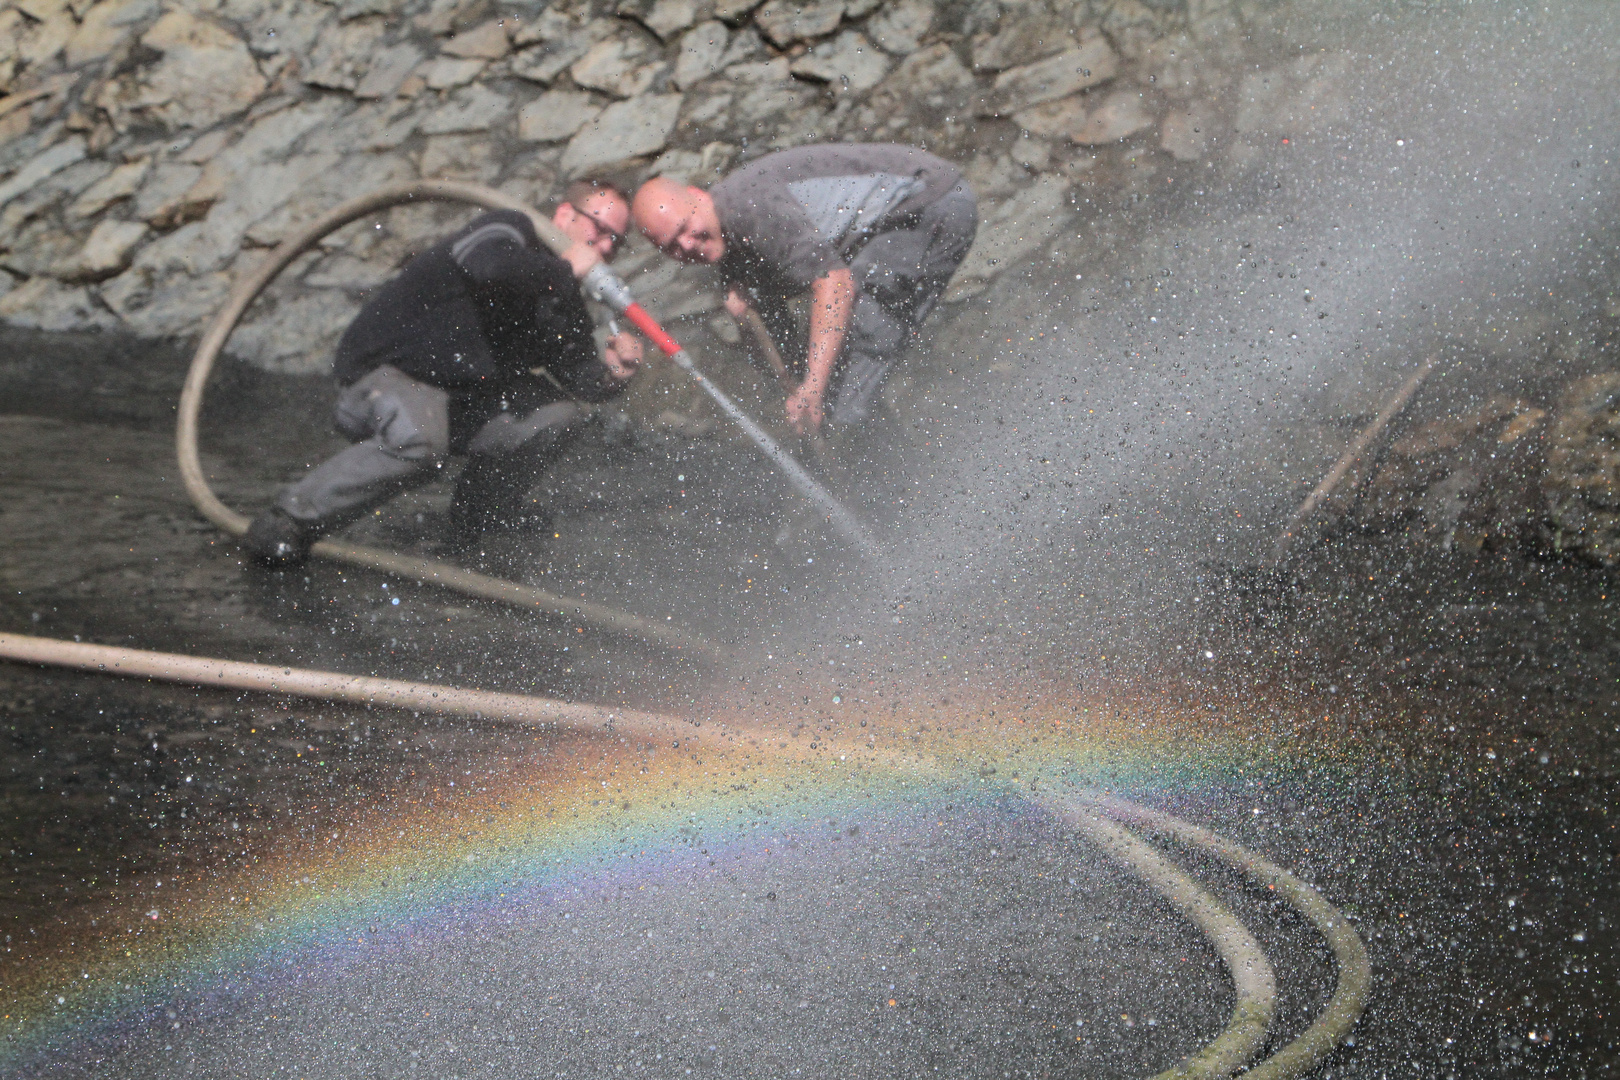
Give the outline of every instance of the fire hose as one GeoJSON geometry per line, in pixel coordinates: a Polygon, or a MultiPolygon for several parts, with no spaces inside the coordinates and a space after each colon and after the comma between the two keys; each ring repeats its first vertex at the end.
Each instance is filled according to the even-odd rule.
{"type": "MultiPolygon", "coordinates": [[[[1204,853],[1234,869],[1256,887],[1287,902],[1321,934],[1334,955],[1338,970],[1336,990],[1313,1023],[1290,1043],[1243,1074],[1266,1080],[1291,1080],[1313,1070],[1347,1036],[1364,1012],[1371,989],[1371,971],[1365,946],[1346,918],[1310,885],[1258,855],[1210,831],[1173,816],[1104,794],[1035,796],[1034,801],[1113,857],[1192,922],[1204,935],[1229,972],[1237,996],[1228,1023],[1216,1038],[1153,1080],[1227,1077],[1248,1065],[1266,1043],[1275,1017],[1277,992],[1271,965],[1250,932],[1221,902],[1121,822],[1131,822],[1204,853]]],[[[64,641],[0,632],[0,657],[26,663],[73,668],[119,677],[437,712],[497,725],[595,734],[616,738],[721,750],[733,740],[723,724],[701,725],[677,716],[426,684],[64,641]]],[[[872,757],[861,745],[849,752],[872,757]]]]}

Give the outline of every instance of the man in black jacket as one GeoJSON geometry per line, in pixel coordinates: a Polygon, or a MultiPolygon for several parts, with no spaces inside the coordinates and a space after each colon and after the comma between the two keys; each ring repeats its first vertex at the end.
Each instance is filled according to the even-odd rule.
{"type": "Polygon", "coordinates": [[[335,425],[355,443],[282,489],[273,506],[253,521],[244,541],[249,552],[268,565],[297,565],[321,535],[359,518],[397,493],[432,478],[451,453],[467,455],[455,489],[450,516],[452,550],[470,549],[487,529],[520,525],[528,513],[521,500],[537,472],[577,434],[589,412],[581,402],[600,402],[617,393],[634,373],[643,355],[639,341],[624,332],[611,338],[599,356],[578,280],[598,258],[611,259],[629,223],[626,195],[610,185],[582,180],[570,185],[552,220],[575,244],[560,257],[544,247],[527,215],[512,210],[486,213],[417,257],[368,301],[340,340],[333,370],[343,388],[334,410],[335,425]]]}

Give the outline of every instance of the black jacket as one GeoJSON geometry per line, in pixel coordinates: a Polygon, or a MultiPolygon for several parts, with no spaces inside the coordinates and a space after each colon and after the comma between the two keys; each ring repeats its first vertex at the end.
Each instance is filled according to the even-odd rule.
{"type": "Polygon", "coordinates": [[[425,383],[453,391],[501,393],[515,382],[534,382],[530,368],[545,367],[572,395],[588,401],[603,401],[617,390],[600,359],[592,335],[592,323],[569,265],[541,244],[527,215],[514,211],[496,211],[485,214],[412,260],[366,303],[339,342],[333,371],[346,386],[386,363],[425,383]]]}

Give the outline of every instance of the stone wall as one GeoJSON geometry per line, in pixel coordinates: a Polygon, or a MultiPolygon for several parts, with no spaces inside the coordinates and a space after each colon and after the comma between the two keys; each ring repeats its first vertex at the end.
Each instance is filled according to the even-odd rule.
{"type": "MultiPolygon", "coordinates": [[[[350,196],[415,176],[469,178],[541,202],[571,175],[608,170],[631,182],[657,172],[703,181],[763,151],[818,140],[903,140],[963,160],[984,204],[981,237],[952,290],[957,299],[979,290],[1009,263],[1039,251],[1072,217],[1074,185],[1108,174],[1108,161],[1195,160],[1276,123],[1321,126],[1343,113],[1342,58],[1308,55],[1283,69],[1244,72],[1245,26],[1266,10],[1225,0],[618,0],[582,0],[553,4],[428,0],[9,0],[0,20],[0,321],[42,329],[119,329],[147,337],[196,335],[243,271],[290,230],[350,196]]],[[[271,371],[316,371],[328,364],[332,342],[366,291],[467,211],[413,206],[350,227],[296,265],[231,340],[232,352],[271,371]]],[[[642,248],[622,264],[662,318],[707,317],[719,299],[702,275],[676,275],[642,248]]]]}

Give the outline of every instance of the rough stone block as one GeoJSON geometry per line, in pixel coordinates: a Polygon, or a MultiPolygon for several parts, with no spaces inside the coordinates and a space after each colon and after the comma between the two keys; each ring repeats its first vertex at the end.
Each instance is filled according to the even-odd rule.
{"type": "Polygon", "coordinates": [[[582,87],[599,90],[617,97],[628,98],[646,92],[666,66],[659,60],[654,60],[655,52],[645,39],[620,37],[600,42],[590,48],[569,70],[573,80],[582,87]]]}
{"type": "Polygon", "coordinates": [[[680,94],[648,95],[608,106],[600,115],[583,127],[571,140],[562,158],[561,169],[566,176],[575,176],[589,170],[630,158],[653,154],[664,148],[678,116],[683,98],[680,94]]]}
{"type": "Polygon", "coordinates": [[[525,16],[514,28],[510,36],[515,46],[520,50],[536,43],[560,41],[577,32],[584,23],[574,17],[572,12],[562,10],[556,7],[548,7],[531,16],[525,16]]]}
{"type": "Polygon", "coordinates": [[[789,79],[765,83],[750,89],[740,96],[733,110],[733,120],[740,125],[757,125],[781,116],[799,114],[808,111],[811,101],[820,94],[811,87],[789,79]]]}
{"type": "Polygon", "coordinates": [[[0,214],[0,247],[24,224],[56,210],[102,179],[113,170],[108,162],[87,158],[58,172],[44,182],[8,203],[0,214]]]}
{"type": "Polygon", "coordinates": [[[182,205],[184,197],[203,175],[203,166],[163,161],[152,168],[135,194],[133,213],[135,217],[152,223],[160,228],[171,228],[188,219],[182,205]]]}
{"type": "Polygon", "coordinates": [[[88,288],[66,285],[51,278],[36,277],[0,296],[0,321],[16,327],[49,331],[62,331],[111,328],[117,325],[117,319],[94,302],[88,288]]]}
{"type": "Polygon", "coordinates": [[[78,253],[60,265],[54,275],[69,281],[96,281],[110,277],[124,270],[129,264],[134,249],[148,235],[148,228],[143,222],[114,220],[108,219],[97,224],[78,253]]]}
{"type": "Polygon", "coordinates": [[[684,35],[679,42],[673,80],[676,87],[684,90],[719,71],[730,40],[730,32],[723,22],[711,20],[695,27],[684,35]]]}
{"type": "MultiPolygon", "coordinates": [[[[594,19],[558,37],[544,39],[539,46],[523,50],[512,62],[513,73],[520,77],[543,84],[548,84],[582,57],[595,45],[611,37],[618,28],[612,19],[594,19]]],[[[523,32],[519,33],[519,43],[523,43],[523,32]]]]}
{"type": "Polygon", "coordinates": [[[790,69],[793,74],[823,81],[842,91],[864,92],[879,84],[889,69],[890,60],[863,35],[854,31],[845,31],[832,41],[822,43],[792,63],[790,69]]]}
{"type": "Polygon", "coordinates": [[[561,141],[571,137],[601,113],[602,107],[590,93],[572,91],[550,90],[525,106],[519,113],[518,132],[520,139],[539,142],[561,141]]]}
{"type": "Polygon", "coordinates": [[[71,10],[65,5],[55,6],[26,33],[16,45],[16,57],[25,67],[38,68],[48,64],[61,52],[77,31],[78,25],[71,10]]]}
{"type": "Polygon", "coordinates": [[[411,72],[422,60],[421,54],[410,42],[401,42],[377,53],[365,75],[356,86],[353,92],[355,97],[362,99],[375,99],[388,97],[397,91],[411,72]]]}
{"type": "Polygon", "coordinates": [[[936,44],[907,56],[874,93],[871,100],[874,106],[887,110],[900,111],[919,104],[938,107],[966,96],[973,91],[976,81],[947,44],[936,44]]]}
{"type": "Polygon", "coordinates": [[[84,241],[84,232],[69,233],[46,221],[37,221],[25,227],[16,235],[11,249],[0,255],[0,267],[12,273],[27,277],[53,274],[59,265],[64,264],[84,241]]]}
{"type": "Polygon", "coordinates": [[[419,173],[426,178],[462,179],[486,183],[492,181],[499,172],[500,164],[493,139],[486,135],[476,134],[448,134],[429,137],[423,149],[419,173]]]}
{"type": "Polygon", "coordinates": [[[919,48],[921,38],[931,27],[937,11],[930,0],[898,0],[879,11],[867,24],[866,32],[873,42],[891,55],[902,56],[911,54],[919,48]]]}
{"type": "Polygon", "coordinates": [[[86,144],[83,138],[76,136],[52,146],[32,158],[6,181],[0,184],[0,207],[61,170],[83,159],[86,155],[86,144]]]}
{"type": "Polygon", "coordinates": [[[712,14],[713,4],[707,0],[655,0],[643,10],[627,12],[625,4],[620,7],[621,14],[631,14],[663,41],[669,41],[672,37],[712,14]]]}
{"type": "Polygon", "coordinates": [[[359,86],[374,62],[374,57],[381,49],[381,41],[387,27],[382,20],[369,19],[343,24],[326,32],[315,42],[310,59],[310,69],[303,79],[307,84],[331,89],[352,90],[359,86]]]}
{"type": "Polygon", "coordinates": [[[208,128],[224,117],[243,111],[263,94],[268,84],[243,41],[219,25],[174,8],[161,17],[140,39],[143,46],[162,54],[158,63],[122,79],[107,83],[98,102],[112,115],[114,126],[124,131],[139,118],[150,118],[173,128],[208,128]]]}
{"type": "Polygon", "coordinates": [[[454,36],[441,47],[441,53],[453,57],[492,60],[503,59],[511,50],[511,42],[508,33],[508,20],[494,19],[454,36]]]}
{"type": "Polygon", "coordinates": [[[1001,108],[1009,110],[1067,97],[1080,90],[1106,82],[1119,72],[1119,58],[1105,39],[1097,38],[1080,47],[1037,62],[1003,71],[995,80],[995,101],[1001,108]]]}
{"type": "Polygon", "coordinates": [[[104,0],[88,10],[79,26],[65,45],[64,60],[67,65],[75,67],[107,56],[133,36],[136,24],[158,14],[158,7],[154,0],[104,0]]]}
{"type": "Polygon", "coordinates": [[[1004,17],[997,32],[977,36],[973,42],[972,59],[974,69],[983,72],[998,72],[1078,47],[1080,42],[1067,24],[1053,13],[1032,11],[1019,13],[1019,17],[1004,17]]]}
{"type": "Polygon", "coordinates": [[[228,128],[221,128],[198,137],[173,159],[187,163],[205,165],[230,143],[236,132],[228,128]]]}
{"type": "Polygon", "coordinates": [[[504,121],[512,111],[510,99],[491,90],[480,84],[475,84],[454,92],[439,108],[424,117],[417,129],[428,135],[462,132],[486,131],[504,121]]]}
{"type": "Polygon", "coordinates": [[[754,21],[766,38],[779,47],[785,47],[798,41],[822,37],[837,29],[845,11],[845,0],[769,0],[754,14],[754,21]]]}
{"type": "Polygon", "coordinates": [[[462,86],[472,82],[482,73],[488,62],[483,60],[446,58],[441,57],[429,62],[420,70],[428,88],[439,90],[447,90],[462,86]]]}
{"type": "Polygon", "coordinates": [[[80,218],[95,216],[114,203],[129,198],[138,190],[150,166],[149,158],[118,165],[107,175],[84,191],[68,208],[69,217],[80,218]]]}
{"type": "Polygon", "coordinates": [[[791,64],[786,56],[766,61],[755,61],[734,64],[725,69],[724,74],[725,79],[731,82],[741,84],[764,84],[788,81],[791,77],[791,64]]]}

